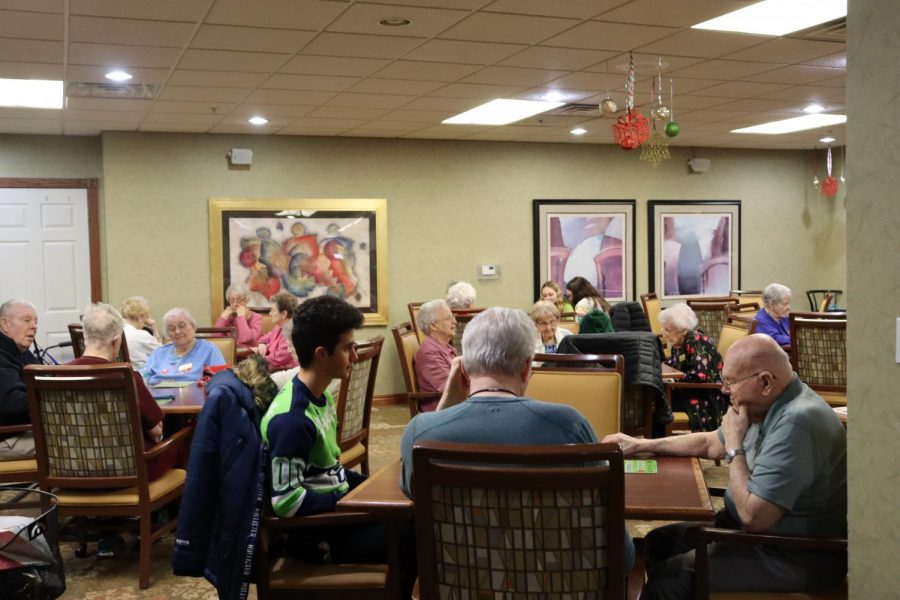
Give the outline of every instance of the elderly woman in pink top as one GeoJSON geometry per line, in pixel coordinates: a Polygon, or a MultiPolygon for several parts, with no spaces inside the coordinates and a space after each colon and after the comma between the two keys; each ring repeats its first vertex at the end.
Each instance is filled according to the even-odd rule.
{"type": "Polygon", "coordinates": [[[228,305],[216,321],[215,327],[235,327],[237,332],[237,344],[244,346],[255,346],[262,333],[263,325],[262,317],[246,307],[250,296],[250,291],[246,284],[240,283],[233,283],[226,289],[226,298],[228,305]]]}
{"type": "Polygon", "coordinates": [[[297,361],[291,353],[290,343],[284,331],[284,326],[290,326],[294,312],[298,305],[298,300],[294,295],[288,292],[279,292],[270,298],[271,305],[270,314],[273,323],[273,327],[270,331],[259,338],[255,351],[266,359],[271,369],[285,369],[292,368],[298,365],[297,361]]]}

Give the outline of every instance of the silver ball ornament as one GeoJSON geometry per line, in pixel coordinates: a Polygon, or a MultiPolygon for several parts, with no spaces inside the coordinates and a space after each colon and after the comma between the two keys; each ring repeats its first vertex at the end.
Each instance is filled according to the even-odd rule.
{"type": "Polygon", "coordinates": [[[651,110],[651,114],[654,119],[661,121],[668,121],[670,114],[670,109],[663,104],[659,104],[651,110]]]}
{"type": "Polygon", "coordinates": [[[602,112],[604,116],[608,116],[612,115],[617,112],[618,108],[616,103],[611,97],[607,97],[601,101],[599,107],[602,112]]]}

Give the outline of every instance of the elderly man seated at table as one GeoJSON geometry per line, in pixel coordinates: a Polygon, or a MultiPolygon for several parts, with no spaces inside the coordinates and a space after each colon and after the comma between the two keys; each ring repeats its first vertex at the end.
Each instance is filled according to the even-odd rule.
{"type": "Polygon", "coordinates": [[[226,298],[228,305],[223,311],[215,323],[215,327],[236,327],[238,345],[255,347],[263,329],[263,319],[260,315],[250,310],[247,306],[250,295],[250,291],[247,285],[242,283],[233,283],[226,289],[226,298]]]}
{"type": "MultiPolygon", "coordinates": [[[[480,313],[467,326],[463,335],[463,356],[453,360],[450,376],[436,412],[419,414],[408,424],[401,441],[401,454],[403,473],[401,484],[405,494],[412,498],[412,448],[418,440],[432,440],[468,443],[553,445],[596,442],[596,435],[585,417],[572,407],[531,400],[524,396],[531,375],[532,361],[538,336],[533,323],[522,310],[496,307],[480,313]]],[[[626,531],[625,556],[626,572],[630,571],[634,560],[634,546],[626,531]]]]}
{"type": "MultiPolygon", "coordinates": [[[[664,363],[686,374],[683,381],[699,383],[716,383],[721,381],[720,375],[723,364],[722,358],[715,345],[703,332],[697,330],[698,320],[693,310],[684,303],[677,303],[661,311],[658,318],[663,330],[663,336],[671,349],[671,355],[664,363]]],[[[701,390],[679,389],[672,392],[672,410],[687,412],[689,419],[689,424],[692,431],[714,431],[720,426],[722,416],[728,408],[728,404],[719,390],[701,390]]]]}
{"type": "Polygon", "coordinates": [[[449,306],[444,300],[438,299],[421,304],[416,320],[419,328],[426,336],[415,355],[414,362],[417,383],[421,392],[439,392],[443,391],[450,369],[452,359],[458,355],[451,342],[456,331],[456,320],[449,306]]]}
{"type": "MultiPolygon", "coordinates": [[[[829,405],[793,374],[787,356],[773,339],[759,333],[738,341],[728,350],[723,370],[723,391],[731,395],[731,405],[719,430],[655,439],[636,439],[620,433],[605,437],[604,442],[618,442],[626,457],[645,452],[668,455],[727,458],[730,465],[725,507],[716,518],[716,526],[756,533],[822,538],[847,536],[846,438],[845,429],[829,405]]],[[[716,543],[708,546],[709,591],[722,592],[802,591],[840,585],[847,572],[846,556],[809,550],[783,549],[771,546],[716,543]]],[[[672,600],[693,598],[694,553],[686,531],[700,523],[680,523],[656,529],[646,537],[648,581],[641,596],[642,600],[672,600]]]]}
{"type": "Polygon", "coordinates": [[[559,342],[565,337],[572,334],[571,332],[558,326],[560,314],[556,306],[552,303],[548,301],[538,301],[532,307],[529,312],[529,316],[532,320],[537,328],[540,338],[535,347],[535,353],[556,353],[559,342]]]}
{"type": "MultiPolygon", "coordinates": [[[[37,334],[38,319],[34,305],[30,301],[19,299],[11,299],[0,305],[0,426],[20,425],[30,423],[30,414],[26,389],[22,376],[24,366],[31,364],[39,364],[39,360],[30,350],[37,334]]],[[[31,432],[17,434],[0,435],[0,461],[30,458],[34,456],[34,442],[31,432]]]]}
{"type": "Polygon", "coordinates": [[[168,311],[163,318],[166,333],[172,342],[159,347],[150,356],[145,364],[142,374],[150,385],[156,385],[165,381],[198,381],[202,376],[204,367],[224,365],[225,360],[219,349],[212,343],[196,338],[196,322],[187,310],[179,306],[168,311]]]}
{"type": "Polygon", "coordinates": [[[764,306],[760,309],[755,318],[757,322],[756,332],[771,336],[780,346],[789,346],[791,342],[790,337],[790,326],[788,316],[791,310],[791,290],[782,284],[772,283],[764,288],[762,297],[764,306]]]}

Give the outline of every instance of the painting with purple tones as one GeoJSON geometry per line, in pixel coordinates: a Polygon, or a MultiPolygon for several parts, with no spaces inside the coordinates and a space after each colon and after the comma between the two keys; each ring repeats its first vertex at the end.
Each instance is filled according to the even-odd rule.
{"type": "Polygon", "coordinates": [[[535,275],[536,297],[540,291],[536,289],[543,281],[552,280],[564,290],[568,281],[577,276],[585,277],[610,303],[634,298],[633,282],[634,256],[634,200],[605,201],[601,200],[534,200],[535,235],[535,275]]]}
{"type": "Polygon", "coordinates": [[[731,290],[740,288],[739,239],[740,202],[736,201],[689,202],[685,201],[650,201],[649,210],[651,241],[651,291],[658,291],[661,301],[708,296],[727,296],[731,290]]]}

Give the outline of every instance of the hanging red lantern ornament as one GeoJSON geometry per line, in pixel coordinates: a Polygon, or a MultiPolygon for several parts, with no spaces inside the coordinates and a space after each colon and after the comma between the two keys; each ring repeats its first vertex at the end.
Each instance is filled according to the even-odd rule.
{"type": "Polygon", "coordinates": [[[622,149],[629,150],[639,148],[650,136],[650,120],[634,108],[634,96],[635,74],[633,57],[630,52],[626,88],[626,113],[618,118],[617,122],[612,127],[613,139],[622,149]]]}
{"type": "Polygon", "coordinates": [[[829,144],[827,151],[827,177],[822,182],[820,188],[821,191],[824,196],[829,198],[834,196],[838,193],[839,185],[837,178],[832,175],[832,150],[829,144]]]}

